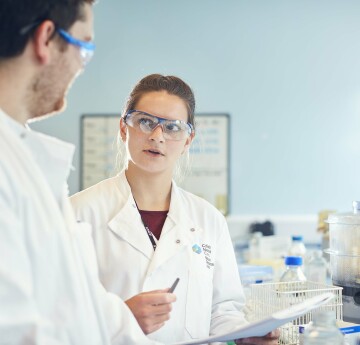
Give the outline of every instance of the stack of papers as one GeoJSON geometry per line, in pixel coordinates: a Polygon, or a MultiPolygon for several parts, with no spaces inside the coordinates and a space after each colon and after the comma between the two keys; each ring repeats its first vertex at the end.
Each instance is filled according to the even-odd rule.
{"type": "Polygon", "coordinates": [[[274,313],[268,317],[259,321],[237,327],[230,332],[204,338],[184,341],[173,344],[174,345],[192,345],[207,344],[213,342],[224,342],[231,341],[235,339],[264,336],[268,333],[284,324],[285,324],[318,307],[330,301],[335,295],[331,293],[326,293],[310,298],[300,303],[294,305],[290,307],[274,313]]]}

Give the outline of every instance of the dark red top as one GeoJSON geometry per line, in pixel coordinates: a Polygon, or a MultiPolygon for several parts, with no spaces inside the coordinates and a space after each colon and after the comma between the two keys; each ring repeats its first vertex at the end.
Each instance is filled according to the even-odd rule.
{"type": "Polygon", "coordinates": [[[163,226],[167,217],[168,211],[149,211],[139,210],[140,213],[143,220],[157,240],[159,240],[163,226]]]}

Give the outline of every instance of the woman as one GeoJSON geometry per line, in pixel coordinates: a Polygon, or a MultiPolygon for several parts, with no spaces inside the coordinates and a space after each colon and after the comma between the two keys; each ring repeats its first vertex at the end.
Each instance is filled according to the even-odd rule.
{"type": "MultiPolygon", "coordinates": [[[[120,137],[126,148],[127,166],[118,176],[106,180],[72,197],[72,202],[79,220],[90,222],[93,226],[93,235],[99,263],[100,277],[106,289],[121,296],[132,311],[145,333],[152,333],[149,338],[166,343],[202,337],[225,331],[245,322],[243,314],[244,298],[234,254],[225,219],[212,205],[200,198],[179,188],[173,180],[173,176],[177,161],[187,152],[195,134],[194,112],[195,102],[193,93],[189,86],[177,77],[154,74],[143,78],[131,92],[120,121],[120,137]],[[166,289],[178,276],[180,280],[176,290],[176,300],[166,289]],[[167,320],[172,306],[171,318],[167,320]]],[[[261,338],[237,341],[246,344],[277,344],[278,333],[261,338]]]]}

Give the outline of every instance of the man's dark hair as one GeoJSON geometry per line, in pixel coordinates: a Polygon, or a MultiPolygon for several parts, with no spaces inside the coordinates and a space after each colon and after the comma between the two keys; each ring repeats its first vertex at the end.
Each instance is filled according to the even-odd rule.
{"type": "Polygon", "coordinates": [[[34,32],[38,24],[45,20],[52,20],[56,26],[67,31],[77,20],[81,20],[83,15],[82,10],[82,5],[86,3],[92,4],[95,0],[0,0],[0,60],[17,56],[22,53],[29,39],[34,32]],[[32,28],[28,30],[23,29],[27,27],[32,28]]]}

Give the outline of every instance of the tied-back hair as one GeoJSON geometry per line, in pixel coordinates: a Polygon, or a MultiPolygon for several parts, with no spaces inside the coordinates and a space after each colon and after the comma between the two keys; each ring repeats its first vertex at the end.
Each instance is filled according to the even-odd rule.
{"type": "Polygon", "coordinates": [[[175,76],[166,76],[158,74],[152,74],[145,77],[138,82],[134,87],[130,94],[123,110],[123,117],[130,110],[134,109],[136,104],[143,95],[150,92],[162,91],[166,91],[169,95],[173,95],[178,97],[183,100],[187,108],[188,114],[188,121],[193,127],[195,129],[194,117],[195,107],[195,99],[194,94],[190,86],[181,79],[175,76]]]}

